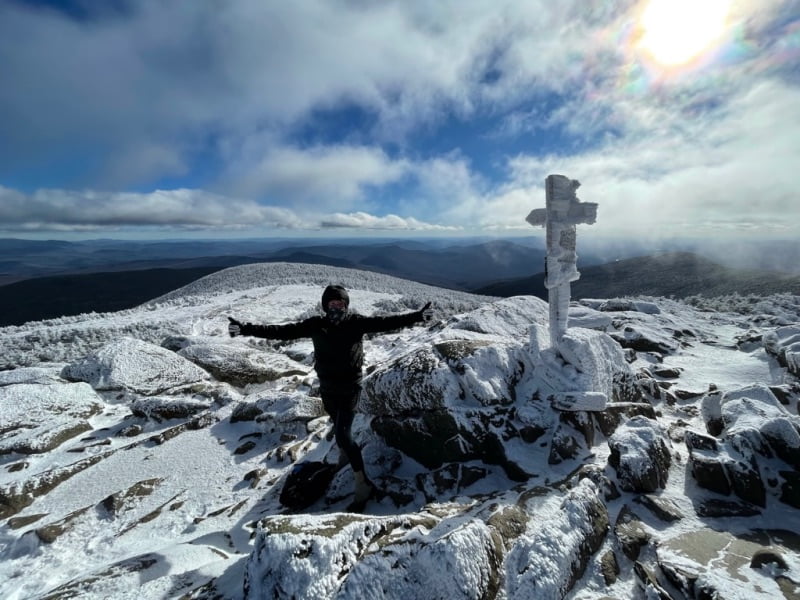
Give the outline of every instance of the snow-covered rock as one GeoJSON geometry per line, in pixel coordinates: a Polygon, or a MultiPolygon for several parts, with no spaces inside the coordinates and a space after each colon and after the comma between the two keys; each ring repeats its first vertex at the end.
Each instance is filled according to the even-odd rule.
{"type": "Polygon", "coordinates": [[[134,399],[130,404],[131,411],[134,415],[158,421],[172,419],[187,418],[210,408],[213,403],[211,399],[199,397],[188,397],[157,396],[134,399]]]}
{"type": "Polygon", "coordinates": [[[481,520],[466,520],[457,512],[451,517],[422,512],[418,514],[383,517],[368,517],[344,514],[323,515],[316,517],[274,517],[263,521],[245,571],[245,598],[253,600],[273,596],[302,599],[373,597],[386,599],[433,598],[483,598],[497,591],[499,580],[498,568],[502,551],[489,526],[481,520]]]}
{"type": "Polygon", "coordinates": [[[664,487],[667,483],[671,461],[670,444],[662,426],[656,421],[639,415],[621,425],[609,440],[610,453],[609,462],[615,469],[620,486],[623,490],[641,493],[653,492],[664,487]]]}
{"type": "MultiPolygon", "coordinates": [[[[796,530],[800,474],[791,464],[800,384],[757,339],[778,327],[800,325],[800,304],[796,297],[699,301],[698,308],[670,299],[645,300],[660,309],[593,312],[601,303],[574,310],[597,338],[576,341],[572,361],[590,371],[600,369],[587,352],[620,354],[600,341],[602,331],[622,339],[636,330],[653,343],[623,350],[648,402],[610,402],[602,413],[556,411],[542,394],[546,384],[535,367],[531,331],[547,331],[548,305],[534,298],[490,299],[431,288],[375,274],[315,267],[258,265],[235,268],[141,307],[113,314],[77,316],[1,330],[0,368],[31,366],[0,372],[0,390],[13,396],[36,397],[38,385],[85,391],[103,410],[83,419],[92,429],[45,453],[5,453],[0,471],[0,597],[9,598],[244,598],[243,580],[251,596],[281,596],[285,589],[321,598],[394,597],[572,598],[576,600],[692,595],[714,578],[716,592],[748,598],[798,595],[800,548],[789,531],[770,537],[783,560],[779,569],[760,553],[730,571],[743,539],[771,543],[758,528],[796,530]],[[366,391],[353,430],[371,478],[387,495],[368,501],[364,516],[341,513],[352,499],[352,470],[336,461],[341,457],[320,404],[313,376],[292,375],[238,389],[204,373],[176,353],[193,345],[262,352],[311,367],[311,342],[287,344],[228,338],[227,314],[262,323],[281,322],[316,312],[322,287],[333,280],[349,287],[353,304],[364,314],[400,312],[432,300],[442,318],[432,324],[366,338],[366,371],[385,384],[380,398],[366,391]],[[135,365],[111,378],[136,385],[96,395],[86,383],[66,384],[56,361],[76,365],[123,336],[170,346],[139,373],[135,365]],[[650,495],[624,489],[603,443],[616,433],[635,447],[630,453],[618,445],[619,461],[634,469],[666,448],[674,454],[665,486],[650,495]],[[283,487],[300,465],[322,462],[335,471],[324,494],[321,486],[294,516],[286,518],[283,487]],[[727,497],[687,480],[703,465],[715,467],[727,497]],[[198,415],[162,423],[174,408],[198,415]],[[669,542],[688,531],[697,535],[679,548],[669,542]],[[173,359],[197,376],[174,376],[173,359]],[[616,519],[610,540],[604,499],[616,519]],[[685,441],[689,451],[670,448],[665,431],[674,444],[685,441]],[[701,543],[727,530],[719,545],[701,543]],[[759,481],[764,484],[764,506],[758,505],[759,481]],[[690,557],[673,557],[696,545],[690,557]],[[638,432],[636,415],[648,417],[638,432]]],[[[63,413],[43,412],[41,426],[61,423],[63,413]]],[[[118,353],[120,362],[140,360],[147,349],[118,353]]],[[[18,429],[17,434],[34,445],[38,429],[18,429]]]]}
{"type": "Polygon", "coordinates": [[[276,390],[267,390],[246,396],[243,400],[235,405],[231,418],[232,422],[253,420],[261,422],[274,423],[308,422],[326,414],[321,399],[317,397],[312,397],[305,393],[297,392],[287,392],[276,390]]]}
{"type": "Polygon", "coordinates": [[[528,528],[515,543],[507,558],[505,568],[507,597],[520,600],[559,599],[564,598],[584,572],[591,558],[603,543],[609,527],[608,512],[594,484],[587,478],[567,494],[556,510],[546,512],[547,518],[539,520],[534,515],[528,528]]]}
{"type": "Polygon", "coordinates": [[[208,373],[188,360],[164,348],[133,338],[124,338],[107,345],[83,359],[66,366],[61,373],[62,377],[71,381],[83,381],[89,383],[95,390],[125,390],[146,395],[159,394],[177,386],[206,380],[210,377],[208,373]]]}
{"type": "Polygon", "coordinates": [[[258,384],[279,379],[287,376],[308,374],[311,368],[294,361],[283,355],[242,344],[216,342],[210,343],[191,344],[180,350],[178,354],[201,367],[219,380],[240,387],[250,384],[258,384]]]}
{"type": "Polygon", "coordinates": [[[531,344],[537,376],[541,381],[541,395],[553,400],[558,408],[569,410],[603,410],[607,402],[638,402],[641,397],[634,375],[625,359],[623,351],[615,341],[605,333],[581,328],[567,329],[556,348],[541,348],[537,330],[532,329],[531,344]],[[579,398],[596,396],[606,399],[591,406],[583,406],[579,398]],[[578,404],[570,409],[569,403],[578,404]],[[573,397],[579,399],[570,401],[573,397]]]}
{"type": "Polygon", "coordinates": [[[765,334],[763,338],[764,346],[766,350],[777,358],[779,362],[791,372],[794,376],[800,378],[800,326],[794,325],[778,328],[765,334]]]}
{"type": "Polygon", "coordinates": [[[50,367],[23,367],[6,371],[0,371],[0,387],[17,384],[49,384],[63,381],[60,377],[60,372],[64,365],[50,367]]]}
{"type": "Polygon", "coordinates": [[[103,403],[94,390],[86,383],[21,383],[0,387],[0,413],[2,420],[0,427],[0,455],[12,453],[29,454],[48,452],[71,438],[92,429],[88,419],[102,411],[103,403]]]}
{"type": "Polygon", "coordinates": [[[744,501],[764,507],[768,490],[790,506],[800,507],[800,498],[794,473],[800,472],[800,417],[790,414],[767,385],[753,384],[715,396],[714,408],[704,411],[708,431],[716,434],[719,438],[695,433],[687,433],[686,442],[690,452],[691,473],[700,486],[723,495],[734,494],[744,501]],[[789,469],[774,464],[774,458],[787,464],[789,469]]]}

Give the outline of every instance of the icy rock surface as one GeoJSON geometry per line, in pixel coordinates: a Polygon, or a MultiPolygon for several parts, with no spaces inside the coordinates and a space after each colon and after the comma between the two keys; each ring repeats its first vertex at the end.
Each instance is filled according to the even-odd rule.
{"type": "Polygon", "coordinates": [[[281,355],[267,353],[260,349],[241,344],[222,343],[221,342],[192,344],[178,351],[179,355],[191,361],[210,373],[218,380],[240,387],[250,384],[257,384],[276,380],[287,376],[308,374],[310,368],[281,355]]]}
{"type": "MultiPolygon", "coordinates": [[[[633,399],[623,392],[625,384],[630,385],[633,379],[632,371],[626,362],[621,348],[607,333],[578,328],[567,329],[562,337],[557,348],[541,348],[533,353],[538,375],[543,381],[543,394],[570,391],[581,391],[598,393],[617,401],[628,401],[633,399]]],[[[533,339],[531,343],[532,348],[537,348],[539,340],[533,339]]]]}
{"type": "Polygon", "coordinates": [[[793,325],[779,328],[764,335],[764,344],[767,351],[777,357],[780,363],[796,376],[800,378],[800,326],[793,325]]]}
{"type": "Polygon", "coordinates": [[[765,507],[768,493],[789,505],[800,509],[800,491],[797,487],[798,478],[796,474],[800,472],[800,417],[789,412],[767,385],[753,384],[721,394],[711,394],[704,399],[704,406],[712,405],[718,407],[713,411],[707,409],[703,414],[708,431],[716,436],[707,436],[693,432],[687,433],[686,442],[690,452],[691,473],[700,486],[723,495],[733,495],[746,502],[761,507],[765,507]]]}
{"type": "Polygon", "coordinates": [[[206,380],[210,377],[207,372],[175,353],[155,345],[132,338],[126,338],[107,345],[84,359],[66,366],[62,372],[62,376],[71,381],[83,381],[89,383],[95,390],[125,390],[146,395],[158,394],[177,386],[206,380]]]}
{"type": "Polygon", "coordinates": [[[643,493],[653,492],[666,486],[671,462],[670,444],[665,432],[657,421],[637,415],[618,428],[609,441],[611,452],[608,462],[615,468],[621,488],[627,491],[643,493]]]}
{"type": "Polygon", "coordinates": [[[2,417],[0,428],[0,455],[13,453],[27,454],[42,453],[51,450],[70,438],[92,429],[87,420],[103,410],[103,402],[89,385],[82,383],[22,383],[0,387],[0,413],[2,417]]]}

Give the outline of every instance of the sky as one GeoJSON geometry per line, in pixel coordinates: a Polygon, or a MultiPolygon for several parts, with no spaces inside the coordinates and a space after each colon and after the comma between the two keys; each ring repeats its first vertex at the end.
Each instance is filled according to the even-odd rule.
{"type": "Polygon", "coordinates": [[[441,0],[437,1],[283,0],[1,0],[0,5],[0,237],[38,238],[455,235],[532,235],[525,216],[545,203],[544,178],[554,172],[580,181],[579,199],[599,204],[595,235],[615,237],[761,237],[797,239],[800,231],[800,0],[441,0]]]}

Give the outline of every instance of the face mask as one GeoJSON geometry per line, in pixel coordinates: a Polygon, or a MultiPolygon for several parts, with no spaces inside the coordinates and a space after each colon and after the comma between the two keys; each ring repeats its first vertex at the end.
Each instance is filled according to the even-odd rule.
{"type": "Polygon", "coordinates": [[[329,308],[326,314],[328,320],[334,324],[340,323],[343,319],[346,313],[346,310],[333,308],[329,308]]]}

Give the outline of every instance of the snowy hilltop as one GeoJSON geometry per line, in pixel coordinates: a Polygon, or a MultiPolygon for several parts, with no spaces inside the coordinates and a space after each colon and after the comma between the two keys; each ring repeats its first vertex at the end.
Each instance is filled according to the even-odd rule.
{"type": "Polygon", "coordinates": [[[459,293],[368,272],[277,262],[226,269],[131,310],[83,315],[0,328],[0,598],[192,598],[409,599],[800,598],[800,296],[693,298],[691,304],[662,298],[609,298],[584,300],[569,307],[569,328],[558,348],[548,347],[546,302],[528,295],[502,299],[459,293]],[[332,282],[350,289],[351,308],[363,314],[403,313],[433,301],[436,319],[427,324],[365,339],[366,377],[353,432],[364,454],[367,473],[382,491],[361,514],[344,512],[353,494],[350,466],[340,467],[339,453],[320,399],[310,340],[278,342],[227,336],[227,315],[255,323],[286,323],[318,313],[322,288],[332,282]],[[563,400],[586,390],[604,393],[603,410],[576,410],[563,400]],[[280,502],[285,483],[307,472],[296,492],[305,503],[290,510],[280,502]]]}

